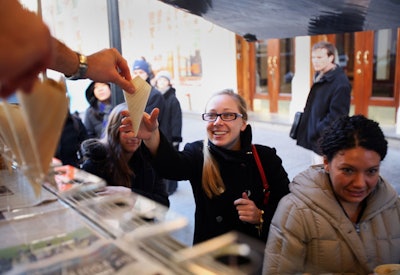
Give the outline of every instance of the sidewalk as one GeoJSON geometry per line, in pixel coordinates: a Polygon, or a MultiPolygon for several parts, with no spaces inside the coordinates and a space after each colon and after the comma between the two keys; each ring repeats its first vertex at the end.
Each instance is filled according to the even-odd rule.
{"type": "MultiPolygon", "coordinates": [[[[263,121],[254,117],[250,113],[248,122],[252,126],[253,138],[253,143],[261,144],[276,148],[278,154],[281,158],[290,180],[296,175],[307,168],[311,164],[311,159],[309,151],[297,145],[295,141],[289,137],[290,123],[281,118],[271,116],[271,119],[267,119],[263,121]]],[[[189,226],[173,234],[173,236],[185,244],[192,245],[193,229],[194,204],[191,187],[188,181],[178,182],[178,190],[170,197],[171,205],[171,210],[187,217],[189,221],[189,226]]],[[[381,175],[389,181],[396,189],[400,195],[400,136],[394,135],[394,127],[392,134],[388,135],[389,148],[388,153],[381,166],[381,175]]],[[[202,139],[206,136],[205,122],[201,120],[200,114],[196,113],[185,113],[183,115],[183,141],[180,149],[182,149],[185,143],[202,139]]],[[[383,129],[385,133],[391,129],[383,129]]]]}

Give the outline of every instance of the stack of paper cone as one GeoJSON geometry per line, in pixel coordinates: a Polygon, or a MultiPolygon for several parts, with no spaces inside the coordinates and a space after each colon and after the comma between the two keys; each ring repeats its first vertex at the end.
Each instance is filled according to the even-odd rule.
{"type": "Polygon", "coordinates": [[[50,79],[47,79],[42,82],[38,80],[35,84],[32,92],[28,94],[17,91],[19,105],[13,105],[3,102],[0,106],[0,116],[1,126],[0,133],[4,142],[12,151],[18,164],[33,186],[36,194],[38,195],[40,191],[40,186],[45,175],[47,175],[60,138],[68,110],[68,101],[66,95],[65,86],[50,79]]]}

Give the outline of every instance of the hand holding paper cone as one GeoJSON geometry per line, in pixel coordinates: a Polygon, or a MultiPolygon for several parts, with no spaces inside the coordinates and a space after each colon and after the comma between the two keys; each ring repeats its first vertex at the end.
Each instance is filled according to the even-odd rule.
{"type": "Polygon", "coordinates": [[[149,96],[151,90],[151,86],[144,80],[138,76],[137,76],[131,80],[131,81],[135,87],[135,93],[131,94],[124,91],[124,95],[129,111],[132,124],[132,130],[136,136],[137,136],[141,121],[142,121],[143,113],[145,109],[149,96]]]}
{"type": "MultiPolygon", "coordinates": [[[[157,132],[158,126],[158,121],[159,109],[155,107],[151,113],[152,114],[145,113],[144,111],[142,118],[139,129],[137,135],[138,138],[145,140],[151,139],[154,135],[155,132],[157,132]]],[[[121,122],[120,131],[124,132],[127,131],[133,131],[132,120],[129,111],[124,110],[120,113],[125,117],[121,122]]]]}

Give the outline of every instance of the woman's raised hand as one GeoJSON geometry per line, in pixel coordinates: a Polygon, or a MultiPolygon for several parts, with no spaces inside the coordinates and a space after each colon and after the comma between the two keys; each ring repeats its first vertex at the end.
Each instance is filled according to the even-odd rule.
{"type": "MultiPolygon", "coordinates": [[[[142,139],[144,143],[151,153],[152,155],[156,155],[160,141],[160,133],[158,129],[158,120],[159,110],[158,108],[154,108],[150,115],[144,112],[144,114],[137,135],[137,137],[142,139]]],[[[133,131],[132,122],[128,111],[122,111],[121,113],[124,117],[121,122],[120,131],[133,131]]]]}
{"type": "MultiPolygon", "coordinates": [[[[139,129],[138,133],[136,133],[138,138],[145,140],[147,140],[151,138],[158,128],[158,122],[159,108],[154,108],[150,115],[144,112],[142,120],[139,129]]],[[[121,112],[123,118],[121,122],[120,129],[121,132],[126,132],[133,131],[132,121],[128,110],[125,110],[121,112]]]]}

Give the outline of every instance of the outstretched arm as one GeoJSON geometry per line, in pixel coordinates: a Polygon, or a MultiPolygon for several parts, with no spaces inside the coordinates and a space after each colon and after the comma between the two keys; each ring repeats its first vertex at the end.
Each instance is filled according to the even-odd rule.
{"type": "MultiPolygon", "coordinates": [[[[134,89],[133,85],[130,81],[131,77],[130,71],[127,62],[116,49],[112,48],[110,49],[104,49],[91,55],[87,56],[88,69],[84,77],[100,82],[113,82],[129,93],[133,93],[134,89]]],[[[49,66],[49,68],[63,73],[67,75],[73,75],[78,70],[79,62],[77,54],[65,45],[53,37],[53,39],[55,46],[55,57],[49,66]]]]}
{"type": "MultiPolygon", "coordinates": [[[[17,89],[21,89],[27,92],[31,91],[38,74],[48,68],[58,71],[67,75],[73,75],[78,69],[79,63],[77,54],[71,49],[52,36],[51,35],[48,28],[39,16],[23,7],[17,0],[2,0],[0,12],[0,50],[0,97],[6,97],[14,93],[17,89]]],[[[116,49],[106,49],[95,53],[87,57],[88,69],[84,77],[101,82],[114,82],[127,92],[134,93],[134,86],[130,83],[131,78],[130,71],[126,61],[116,49]]]]}

